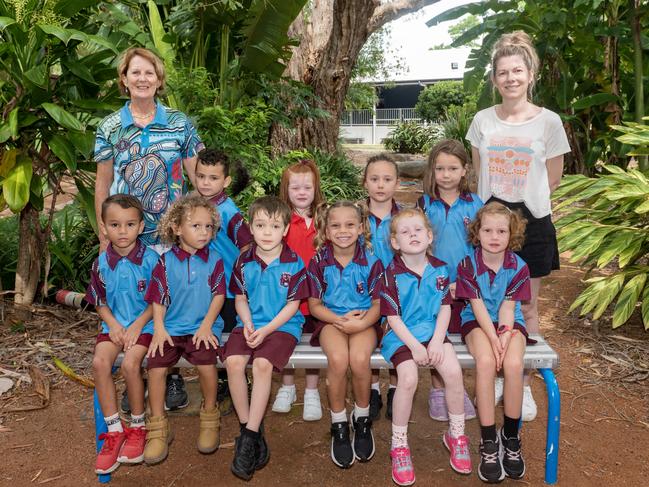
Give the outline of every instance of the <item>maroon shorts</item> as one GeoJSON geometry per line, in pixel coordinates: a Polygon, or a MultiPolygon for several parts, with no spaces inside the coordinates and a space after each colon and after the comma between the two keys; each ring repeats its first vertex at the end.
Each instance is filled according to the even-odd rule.
{"type": "Polygon", "coordinates": [[[461,313],[465,306],[467,301],[459,300],[453,300],[451,304],[451,316],[449,325],[448,329],[448,333],[458,334],[461,333],[461,313]]]}
{"type": "Polygon", "coordinates": [[[215,365],[217,361],[218,351],[211,347],[208,349],[203,341],[197,349],[192,340],[193,335],[184,335],[182,336],[172,336],[173,346],[165,342],[163,349],[163,356],[161,356],[157,350],[155,357],[147,357],[147,369],[172,367],[183,357],[191,364],[195,366],[202,365],[215,365]]]}
{"type": "MultiPolygon", "coordinates": [[[[141,345],[148,348],[151,342],[152,338],[152,334],[146,333],[141,333],[136,342],[136,345],[141,345]]],[[[98,344],[102,342],[111,341],[110,337],[108,333],[101,333],[97,335],[95,347],[98,344]]]]}
{"type": "Polygon", "coordinates": [[[250,348],[247,344],[244,336],[242,327],[237,327],[231,332],[227,341],[221,351],[220,357],[224,363],[229,356],[249,356],[249,365],[257,358],[264,358],[270,362],[276,372],[281,372],[288,362],[297,344],[296,338],[289,333],[279,331],[275,331],[265,338],[263,342],[256,348],[250,348]]]}
{"type": "MultiPolygon", "coordinates": [[[[315,347],[320,345],[319,339],[319,335],[322,331],[325,326],[334,326],[330,323],[326,323],[321,321],[314,318],[313,320],[315,325],[314,331],[312,333],[310,341],[310,345],[315,347]]],[[[379,319],[373,326],[376,332],[377,336],[377,344],[380,344],[383,334],[383,329],[381,325],[381,320],[379,319]]]]}
{"type": "Polygon", "coordinates": [[[312,333],[315,331],[316,327],[317,320],[310,315],[305,315],[304,318],[305,318],[305,322],[302,329],[304,334],[305,333],[312,333]]]}
{"type": "MultiPolygon", "coordinates": [[[[390,359],[395,369],[401,363],[408,360],[413,360],[412,352],[407,345],[401,345],[394,353],[390,359]]],[[[451,343],[448,337],[445,337],[443,343],[451,343]]],[[[426,348],[430,342],[430,341],[427,341],[422,343],[426,348]]]]}
{"type": "MultiPolygon", "coordinates": [[[[476,320],[472,320],[463,324],[461,330],[462,341],[465,342],[465,338],[472,330],[476,328],[480,328],[479,324],[476,320]]],[[[524,326],[518,323],[514,323],[514,328],[520,332],[525,336],[527,345],[532,345],[537,343],[537,341],[530,338],[527,331],[524,326]]],[[[498,330],[498,321],[493,323],[495,329],[498,330]]]]}

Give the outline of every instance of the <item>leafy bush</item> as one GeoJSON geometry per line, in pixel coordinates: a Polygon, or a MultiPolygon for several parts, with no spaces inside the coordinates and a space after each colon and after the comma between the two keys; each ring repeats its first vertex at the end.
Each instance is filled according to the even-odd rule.
{"type": "Polygon", "coordinates": [[[453,106],[460,106],[464,104],[467,98],[461,81],[440,81],[425,88],[420,93],[415,108],[418,114],[424,119],[432,122],[440,120],[447,109],[453,106]]]}
{"type": "Polygon", "coordinates": [[[0,246],[0,282],[2,289],[13,289],[14,285],[18,254],[18,215],[0,218],[0,234],[3,242],[0,246]]]}
{"type": "Polygon", "coordinates": [[[581,307],[580,315],[592,312],[595,319],[599,318],[615,300],[611,325],[616,328],[628,321],[640,301],[644,327],[649,330],[649,263],[647,259],[649,252],[649,177],[637,170],[625,171],[618,167],[610,165],[603,168],[609,173],[593,178],[577,175],[567,176],[554,195],[555,199],[564,198],[555,210],[565,212],[557,222],[559,244],[561,251],[572,251],[571,262],[580,261],[591,268],[602,268],[616,263],[615,272],[609,275],[585,279],[589,285],[571,305],[570,311],[581,307]]]}
{"type": "Polygon", "coordinates": [[[390,135],[383,140],[383,143],[387,149],[395,152],[413,154],[426,152],[438,140],[444,136],[440,126],[436,124],[425,126],[421,125],[416,122],[400,122],[390,135]]]}
{"type": "Polygon", "coordinates": [[[460,106],[452,106],[447,109],[441,122],[445,138],[458,140],[463,143],[468,154],[471,154],[471,143],[465,138],[473,118],[476,112],[474,104],[467,104],[460,106]]]}

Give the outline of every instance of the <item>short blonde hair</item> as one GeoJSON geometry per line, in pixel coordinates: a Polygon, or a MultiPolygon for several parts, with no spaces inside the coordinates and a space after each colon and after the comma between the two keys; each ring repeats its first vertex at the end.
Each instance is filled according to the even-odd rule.
{"type": "Polygon", "coordinates": [[[429,255],[433,255],[434,231],[430,221],[421,209],[417,208],[407,208],[399,211],[396,215],[392,217],[390,224],[390,245],[393,251],[400,253],[399,251],[392,246],[392,239],[396,238],[398,224],[403,218],[416,217],[420,217],[425,227],[433,236],[433,243],[428,247],[427,252],[429,255]]]}
{"type": "Polygon", "coordinates": [[[218,233],[221,222],[220,216],[214,205],[202,196],[194,193],[182,197],[174,201],[159,221],[157,231],[160,238],[163,243],[172,244],[178,244],[179,240],[174,228],[180,227],[185,219],[197,208],[203,208],[207,210],[210,215],[214,227],[211,239],[218,233]]]}
{"type": "Polygon", "coordinates": [[[118,84],[120,91],[123,95],[128,95],[128,88],[124,85],[123,78],[127,73],[131,60],[136,56],[140,56],[153,64],[155,72],[161,85],[157,88],[156,95],[164,93],[166,77],[164,65],[162,61],[158,56],[148,49],[140,47],[133,47],[128,49],[122,54],[117,68],[118,74],[118,84]]]}
{"type": "Polygon", "coordinates": [[[518,211],[509,209],[507,206],[497,202],[490,202],[481,208],[477,213],[473,221],[469,224],[468,237],[470,243],[475,246],[480,246],[479,233],[483,216],[488,215],[501,215],[507,217],[509,221],[510,239],[509,237],[508,249],[515,251],[521,250],[525,240],[525,232],[527,221],[518,211]]]}

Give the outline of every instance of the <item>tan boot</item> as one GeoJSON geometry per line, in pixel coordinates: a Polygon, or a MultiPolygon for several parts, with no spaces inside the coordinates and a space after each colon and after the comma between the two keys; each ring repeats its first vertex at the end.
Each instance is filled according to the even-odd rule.
{"type": "Polygon", "coordinates": [[[168,455],[168,445],[173,439],[173,435],[170,429],[167,416],[153,416],[146,419],[146,428],[147,432],[146,439],[146,443],[144,451],[144,463],[151,465],[162,462],[168,455]]]}
{"type": "Polygon", "coordinates": [[[210,410],[200,409],[200,426],[199,435],[197,441],[197,447],[199,451],[204,454],[208,454],[212,453],[218,449],[220,442],[220,411],[218,405],[210,410]]]}

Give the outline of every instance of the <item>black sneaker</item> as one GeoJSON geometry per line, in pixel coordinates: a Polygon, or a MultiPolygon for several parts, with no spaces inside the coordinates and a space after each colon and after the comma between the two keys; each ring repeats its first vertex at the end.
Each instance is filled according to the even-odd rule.
{"type": "Polygon", "coordinates": [[[500,442],[488,440],[485,441],[481,439],[479,450],[480,454],[480,463],[478,469],[478,475],[481,480],[488,483],[499,483],[504,479],[505,475],[500,456],[500,442]]]}
{"type": "Polygon", "coordinates": [[[370,394],[369,409],[370,407],[369,418],[373,421],[378,419],[380,415],[380,411],[383,405],[381,396],[379,391],[374,390],[376,389],[371,389],[370,394]]]}
{"type": "Polygon", "coordinates": [[[375,446],[372,429],[372,421],[368,416],[355,419],[352,413],[352,427],[354,431],[353,449],[355,457],[362,462],[367,462],[372,458],[375,452],[375,446]]]}
{"type": "Polygon", "coordinates": [[[233,404],[231,398],[227,379],[220,379],[219,377],[217,384],[217,403],[219,406],[221,416],[227,416],[233,412],[233,404]]]}
{"type": "Polygon", "coordinates": [[[387,396],[386,417],[386,418],[391,420],[392,418],[392,409],[394,396],[396,389],[396,387],[392,387],[388,389],[387,396]]]}
{"type": "Polygon", "coordinates": [[[269,462],[270,456],[270,451],[264,436],[263,425],[262,423],[259,430],[259,437],[256,445],[255,454],[255,470],[259,470],[263,468],[269,462]]]}
{"type": "Polygon", "coordinates": [[[175,410],[187,407],[189,403],[184,381],[181,375],[173,374],[169,374],[166,379],[165,410],[175,410]]]}
{"type": "Polygon", "coordinates": [[[505,475],[513,479],[519,479],[523,477],[525,473],[525,463],[522,454],[520,436],[513,438],[506,438],[502,429],[499,434],[501,446],[500,449],[500,456],[505,475]]]}
{"type": "Polygon", "coordinates": [[[231,472],[236,476],[246,481],[251,479],[255,471],[256,455],[257,439],[245,430],[235,441],[235,451],[234,458],[231,465],[231,472]]]}
{"type": "Polygon", "coordinates": [[[349,468],[353,464],[355,455],[352,446],[350,438],[349,425],[348,421],[333,423],[331,427],[331,434],[332,438],[331,447],[331,457],[333,462],[338,466],[342,468],[349,468]]]}
{"type": "MultiPolygon", "coordinates": [[[[130,414],[131,412],[130,406],[128,398],[127,390],[125,387],[122,397],[120,405],[120,411],[124,414],[130,414]]],[[[144,395],[145,403],[148,396],[147,379],[143,379],[144,387],[144,395]]]]}

